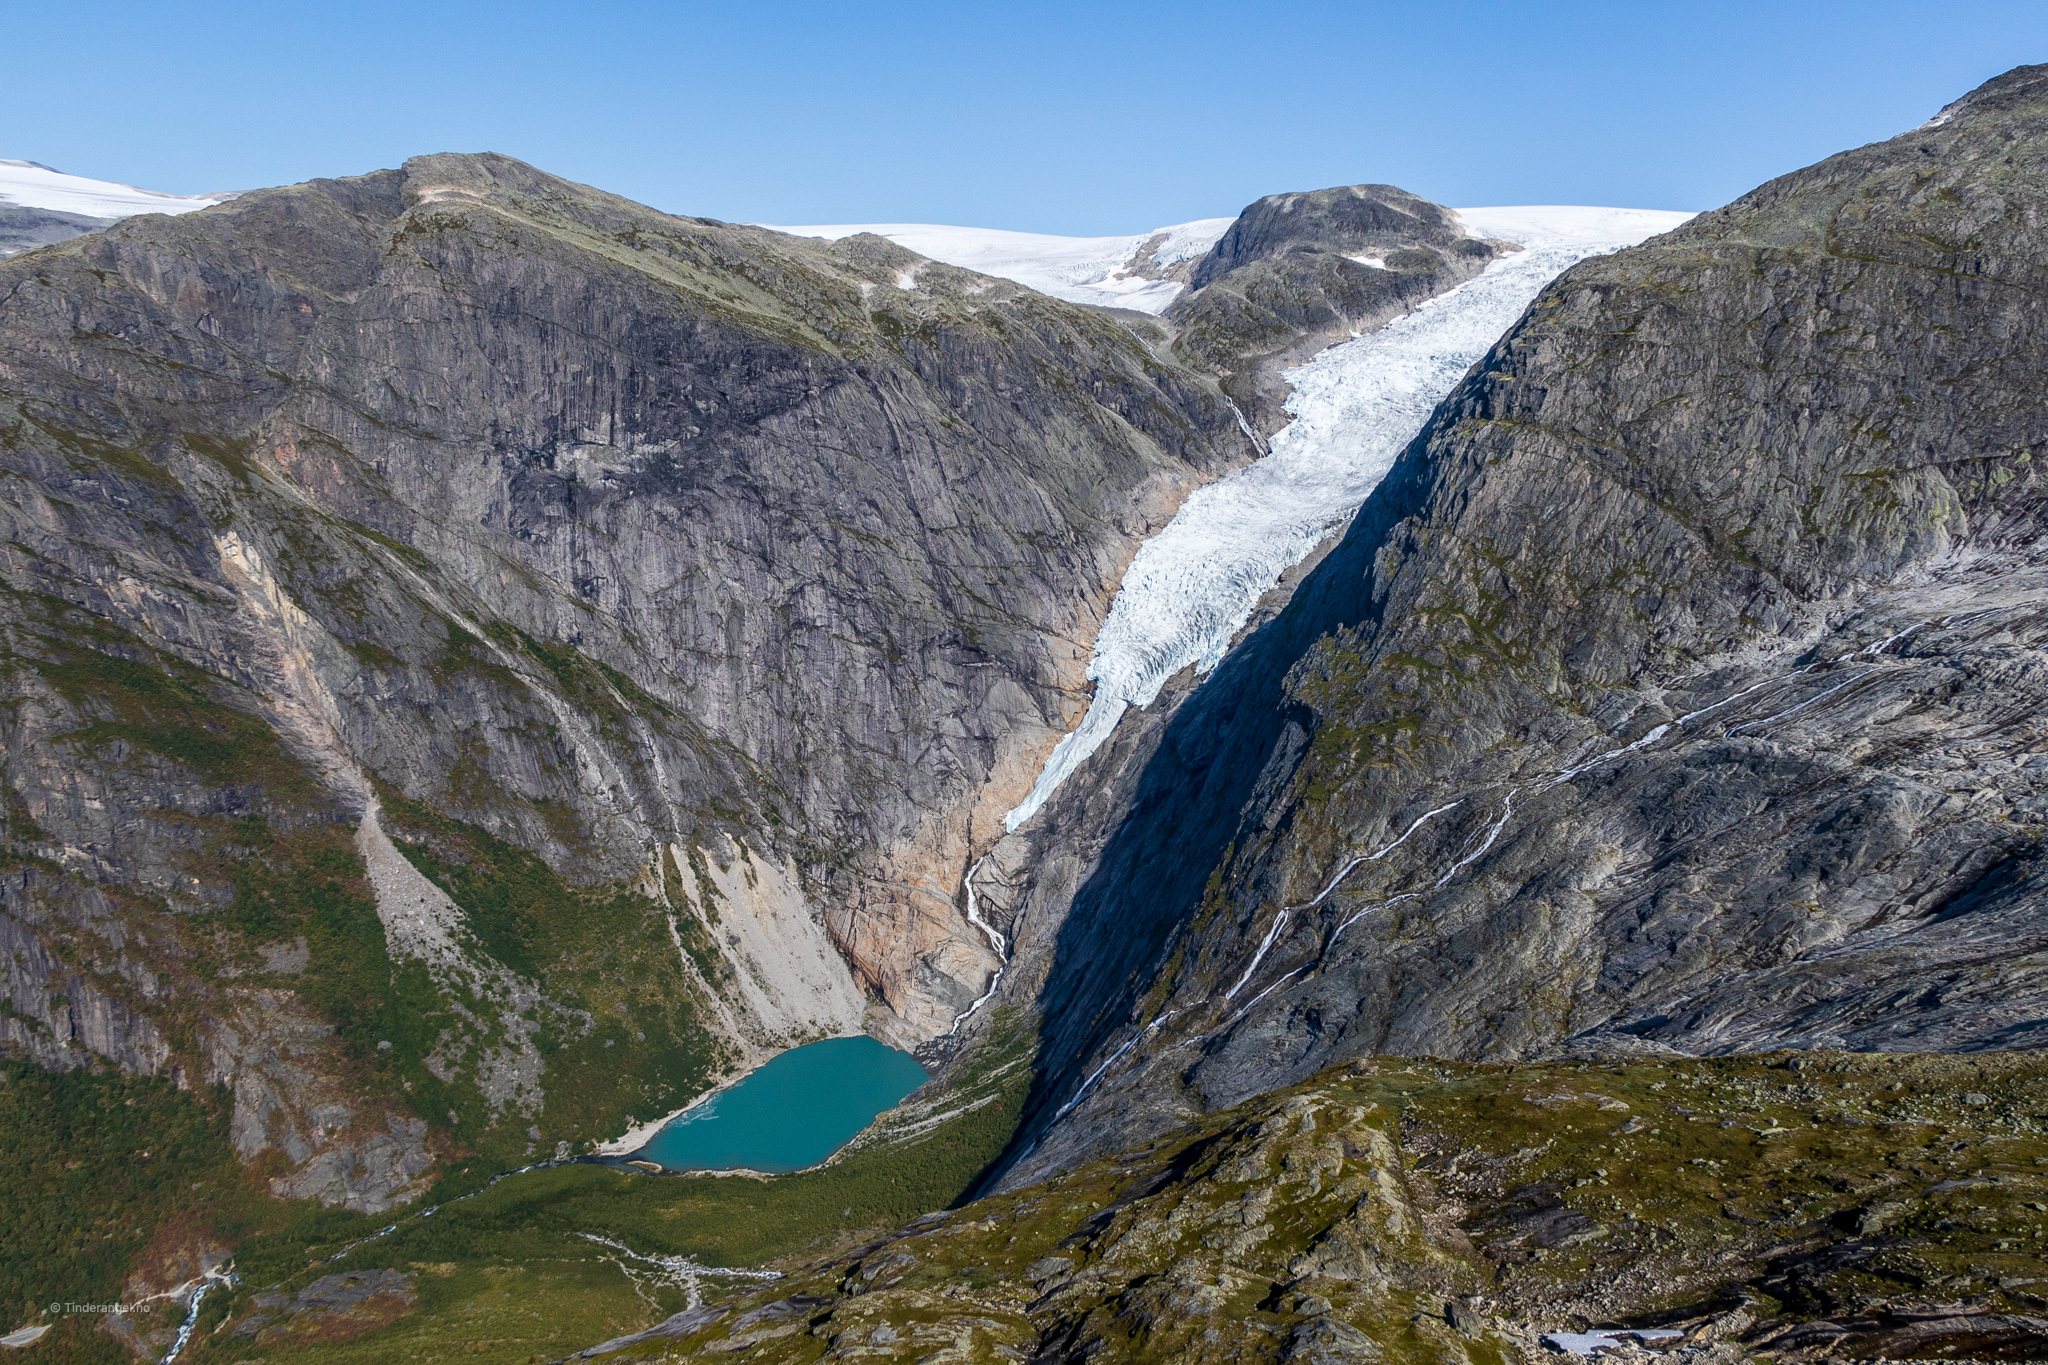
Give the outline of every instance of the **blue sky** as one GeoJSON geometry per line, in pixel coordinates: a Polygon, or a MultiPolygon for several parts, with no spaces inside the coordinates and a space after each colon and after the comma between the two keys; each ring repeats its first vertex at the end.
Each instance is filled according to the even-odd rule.
{"type": "Polygon", "coordinates": [[[1312,0],[1152,3],[577,3],[211,3],[0,0],[0,38],[9,50],[0,155],[181,193],[364,172],[430,150],[497,150],[673,212],[767,222],[934,221],[1080,234],[1123,232],[1235,211],[1263,193],[1378,180],[1451,204],[1576,203],[1703,209],[1834,151],[1898,133],[1994,73],[2048,58],[2048,4],[1969,0],[1940,3],[1493,3],[1322,3],[1312,0]]]}

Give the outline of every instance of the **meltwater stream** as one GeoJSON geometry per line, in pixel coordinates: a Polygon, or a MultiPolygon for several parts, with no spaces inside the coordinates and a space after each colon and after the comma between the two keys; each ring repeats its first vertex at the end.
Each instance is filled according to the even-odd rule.
{"type": "Polygon", "coordinates": [[[1190,664],[1205,672],[1217,664],[1263,594],[1359,508],[1441,401],[1552,279],[1580,259],[1626,247],[1686,221],[1687,213],[1603,208],[1540,207],[1459,210],[1472,233],[1519,242],[1526,247],[1377,332],[1331,347],[1287,375],[1294,389],[1285,406],[1294,420],[1273,438],[1268,456],[1190,496],[1168,527],[1141,547],[1119,587],[1087,674],[1098,686],[1081,726],[1059,743],[1027,798],[1006,816],[1006,829],[1018,828],[1112,732],[1127,707],[1149,705],[1167,679],[1190,664]]]}

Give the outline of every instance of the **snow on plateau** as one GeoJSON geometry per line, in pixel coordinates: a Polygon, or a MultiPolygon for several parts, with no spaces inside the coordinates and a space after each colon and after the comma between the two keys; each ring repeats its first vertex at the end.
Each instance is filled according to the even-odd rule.
{"type": "Polygon", "coordinates": [[[792,226],[764,225],[789,234],[835,240],[859,233],[875,233],[933,260],[1010,280],[1070,302],[1125,308],[1158,315],[1184,287],[1177,281],[1146,278],[1134,271],[1141,249],[1148,246],[1149,265],[1161,271],[1206,253],[1236,219],[1214,218],[1176,225],[1133,236],[1075,237],[927,224],[855,224],[792,226]]]}
{"type": "Polygon", "coordinates": [[[1516,241],[1525,249],[1496,260],[1481,274],[1371,334],[1332,346],[1285,375],[1294,388],[1285,405],[1294,420],[1273,437],[1268,456],[1192,494],[1166,528],[1139,548],[1098,638],[1088,675],[1097,686],[1080,727],[1058,744],[1030,795],[1005,818],[1013,831],[1033,814],[1065,777],[1108,738],[1128,706],[1149,706],[1168,677],[1191,664],[1205,672],[1218,662],[1262,595],[1353,515],[1450,391],[1552,279],[1577,261],[1634,244],[1686,221],[1687,212],[1546,206],[1459,209],[1472,235],[1516,241]]]}
{"type": "Polygon", "coordinates": [[[232,198],[232,194],[180,196],[62,173],[33,161],[0,159],[0,202],[96,218],[113,219],[144,213],[183,214],[232,198]]]}

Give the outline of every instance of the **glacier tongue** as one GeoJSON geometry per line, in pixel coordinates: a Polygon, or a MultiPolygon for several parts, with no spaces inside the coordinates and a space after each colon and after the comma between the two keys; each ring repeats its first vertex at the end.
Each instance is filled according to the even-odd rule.
{"type": "Polygon", "coordinates": [[[1378,332],[1330,347],[1287,375],[1294,389],[1285,406],[1295,420],[1273,437],[1269,455],[1191,495],[1168,526],[1142,546],[1126,573],[1095,647],[1088,675],[1098,686],[1081,725],[1056,747],[1030,794],[1004,820],[1011,831],[1031,817],[1064,779],[1106,740],[1129,705],[1148,706],[1168,678],[1191,663],[1204,673],[1218,662],[1264,592],[1358,510],[1441,401],[1552,279],[1578,260],[1631,245],[1690,218],[1686,213],[1577,207],[1524,207],[1459,210],[1473,233],[1521,242],[1526,250],[1496,261],[1477,277],[1429,301],[1378,332]]]}

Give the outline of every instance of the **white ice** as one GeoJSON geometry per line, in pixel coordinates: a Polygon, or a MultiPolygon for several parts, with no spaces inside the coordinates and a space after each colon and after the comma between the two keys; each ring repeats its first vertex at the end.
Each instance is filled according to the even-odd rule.
{"type": "Polygon", "coordinates": [[[1162,232],[1167,238],[1150,252],[1152,263],[1162,269],[1206,253],[1236,219],[1214,218],[1166,227],[1133,236],[1075,237],[928,224],[859,224],[775,226],[775,231],[834,240],[862,232],[875,233],[933,260],[1014,281],[1069,302],[1118,307],[1160,314],[1184,286],[1174,281],[1152,280],[1126,272],[1142,245],[1162,232]]]}
{"type": "Polygon", "coordinates": [[[119,218],[144,213],[180,214],[195,211],[234,196],[227,194],[180,196],[62,173],[32,161],[0,159],[0,202],[100,218],[119,218]]]}
{"type": "Polygon", "coordinates": [[[1358,509],[1441,401],[1552,279],[1580,259],[1628,246],[1686,221],[1686,212],[1545,206],[1458,210],[1471,234],[1520,242],[1526,249],[1501,258],[1476,277],[1372,334],[1333,346],[1288,373],[1292,422],[1272,439],[1270,455],[1192,495],[1165,529],[1142,546],[1126,574],[1096,644],[1088,675],[1097,685],[1081,727],[1060,742],[1028,797],[1005,818],[1012,831],[1031,816],[1066,776],[1108,738],[1127,707],[1149,705],[1167,678],[1191,664],[1204,672],[1216,665],[1262,595],[1358,509]]]}

